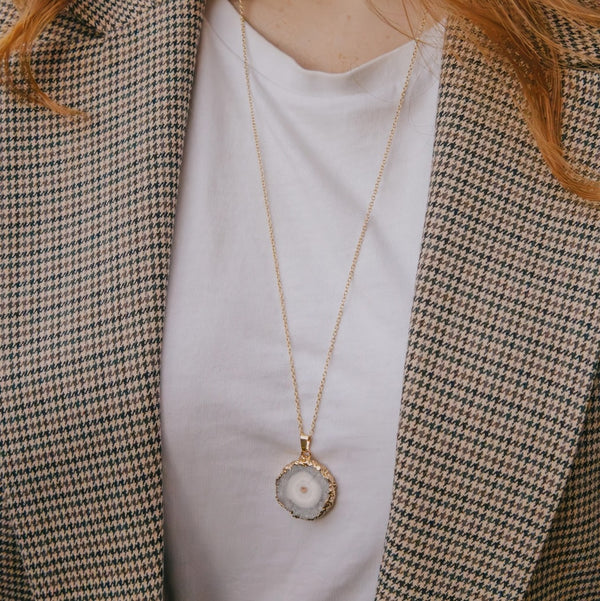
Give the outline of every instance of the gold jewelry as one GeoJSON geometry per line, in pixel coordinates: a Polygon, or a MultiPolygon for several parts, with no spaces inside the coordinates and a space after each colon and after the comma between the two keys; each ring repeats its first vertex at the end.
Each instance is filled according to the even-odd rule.
{"type": "Polygon", "coordinates": [[[426,22],[425,14],[415,41],[415,45],[387,141],[384,153],[364,219],[349,271],[330,341],[319,386],[312,420],[309,432],[305,434],[285,300],[276,245],[270,204],[256,120],[253,95],[251,89],[247,46],[246,25],[243,0],[239,0],[244,72],[251,118],[251,123],[256,151],[279,298],[290,367],[301,447],[301,452],[298,459],[286,465],[276,480],[276,497],[278,502],[295,517],[310,520],[320,517],[332,508],[335,502],[337,490],[336,481],[327,468],[313,457],[310,449],[324,390],[329,367],[350,288],[383,175],[388,159],[399,118],[418,53],[418,44],[426,22]]]}

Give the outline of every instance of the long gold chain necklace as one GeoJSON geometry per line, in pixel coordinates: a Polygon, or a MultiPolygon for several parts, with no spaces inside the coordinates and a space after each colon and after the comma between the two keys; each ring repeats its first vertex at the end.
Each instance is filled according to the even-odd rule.
{"type": "Polygon", "coordinates": [[[316,519],[329,511],[334,506],[337,490],[337,484],[331,472],[311,455],[311,443],[314,433],[330,364],[347,299],[383,175],[388,159],[401,112],[418,53],[418,44],[426,22],[425,14],[415,41],[415,45],[387,141],[383,157],[366,212],[347,278],[326,356],[310,429],[305,433],[287,313],[266,179],[256,120],[254,102],[250,80],[244,2],[239,0],[238,7],[240,17],[244,72],[253,134],[257,157],[275,273],[293,388],[301,451],[298,458],[284,467],[276,480],[276,497],[278,502],[295,517],[310,520],[316,519]]]}

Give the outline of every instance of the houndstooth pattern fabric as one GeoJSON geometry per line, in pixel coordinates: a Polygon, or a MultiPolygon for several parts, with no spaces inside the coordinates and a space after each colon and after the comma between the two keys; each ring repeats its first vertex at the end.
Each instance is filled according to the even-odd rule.
{"type": "Polygon", "coordinates": [[[86,111],[89,119],[64,119],[1,95],[0,141],[2,150],[1,197],[1,384],[0,443],[2,447],[1,475],[6,517],[1,523],[13,529],[1,536],[0,556],[10,556],[10,584],[0,591],[3,601],[30,597],[46,601],[106,599],[150,601],[162,598],[162,510],[159,410],[159,365],[163,314],[177,186],[202,7],[194,1],[130,4],[116,1],[78,5],[52,28],[36,52],[35,64],[41,85],[58,100],[86,111]],[[22,566],[14,560],[16,546],[21,554],[22,566]]]}
{"type": "MultiPolygon", "coordinates": [[[[162,531],[159,411],[159,360],[174,212],[202,6],[192,0],[79,0],[43,38],[34,63],[41,83],[54,98],[88,112],[88,120],[64,120],[0,92],[0,265],[0,491],[0,598],[10,600],[156,600],[162,597],[162,531]]],[[[600,601],[600,383],[597,375],[600,341],[600,211],[576,200],[558,186],[544,165],[515,104],[518,89],[502,65],[488,65],[453,25],[449,26],[444,57],[431,189],[415,296],[400,423],[394,493],[376,601],[600,601]]],[[[600,155],[600,76],[573,68],[566,76],[565,141],[571,158],[582,168],[597,173],[600,155]]],[[[0,22],[15,16],[8,0],[0,0],[0,22]]]]}
{"type": "Polygon", "coordinates": [[[0,592],[2,592],[2,598],[17,601],[31,601],[32,597],[31,592],[27,584],[27,577],[23,567],[19,546],[15,538],[13,527],[7,515],[7,507],[2,507],[0,513],[0,592]]]}
{"type": "MultiPolygon", "coordinates": [[[[474,600],[597,601],[600,597],[600,432],[598,389],[592,387],[599,357],[600,327],[600,211],[575,200],[556,185],[532,143],[514,100],[517,91],[501,65],[489,65],[462,43],[459,29],[449,27],[442,79],[431,189],[413,310],[400,422],[394,494],[377,597],[381,600],[474,600]]],[[[599,77],[588,72],[569,72],[566,83],[565,141],[572,159],[584,170],[600,167],[599,77]]]]}

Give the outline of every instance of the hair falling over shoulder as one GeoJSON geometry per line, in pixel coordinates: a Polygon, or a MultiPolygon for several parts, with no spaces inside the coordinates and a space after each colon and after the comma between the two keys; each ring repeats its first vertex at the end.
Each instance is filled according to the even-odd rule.
{"type": "MultiPolygon", "coordinates": [[[[510,63],[520,84],[525,101],[525,113],[531,131],[551,171],[565,188],[588,200],[600,201],[600,183],[581,177],[565,158],[561,140],[563,71],[565,63],[572,60],[591,69],[600,70],[600,62],[597,57],[586,56],[566,47],[556,36],[552,26],[552,18],[566,22],[576,31],[583,31],[600,36],[600,3],[594,0],[422,0],[432,14],[443,14],[456,17],[484,35],[472,36],[483,52],[510,63]]],[[[78,113],[59,104],[47,95],[36,82],[32,66],[32,49],[38,36],[72,0],[22,0],[17,4],[20,11],[18,19],[0,39],[0,75],[5,85],[29,100],[62,115],[73,115],[78,113]],[[26,92],[16,84],[11,65],[13,56],[27,88],[26,92]]],[[[376,0],[369,1],[376,9],[376,0]]],[[[465,32],[474,29],[465,26],[465,32]]]]}
{"type": "Polygon", "coordinates": [[[556,37],[556,22],[562,21],[571,27],[571,31],[594,37],[600,45],[600,3],[596,0],[439,0],[422,0],[434,9],[440,6],[445,12],[475,26],[485,37],[473,40],[492,58],[496,57],[509,63],[518,79],[525,102],[524,111],[531,132],[549,168],[564,188],[587,200],[600,202],[600,182],[587,179],[581,176],[566,159],[562,142],[563,72],[566,64],[576,64],[595,71],[600,70],[600,60],[568,47],[556,37]]]}
{"type": "Polygon", "coordinates": [[[70,0],[25,0],[15,3],[20,12],[18,19],[0,39],[0,76],[2,81],[15,92],[40,105],[44,106],[57,113],[64,115],[73,115],[78,113],[57,103],[40,88],[35,79],[31,63],[32,49],[36,40],[45,29],[70,2],[70,0]],[[23,80],[28,87],[27,91],[20,89],[15,83],[11,67],[10,60],[14,55],[17,59],[20,72],[23,80]]]}

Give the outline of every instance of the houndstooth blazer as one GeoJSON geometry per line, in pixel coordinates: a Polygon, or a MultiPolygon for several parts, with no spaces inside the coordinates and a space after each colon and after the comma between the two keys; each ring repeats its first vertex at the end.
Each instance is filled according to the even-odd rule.
{"type": "MultiPolygon", "coordinates": [[[[170,250],[182,149],[203,6],[197,0],[77,0],[35,47],[35,68],[43,88],[61,102],[88,111],[89,119],[64,119],[0,93],[0,448],[0,598],[7,601],[158,600],[162,594],[162,519],[159,405],[159,363],[170,250]]],[[[445,44],[430,195],[414,302],[399,431],[395,488],[376,601],[600,601],[600,209],[591,208],[560,188],[544,164],[517,107],[518,89],[503,65],[488,64],[450,22],[445,44]]],[[[570,159],[584,171],[597,174],[600,156],[600,77],[573,63],[566,74],[564,139],[570,159]]],[[[600,55],[600,48],[564,29],[565,40],[600,55]]],[[[0,0],[0,23],[8,23],[15,15],[10,0],[0,0]]]]}

